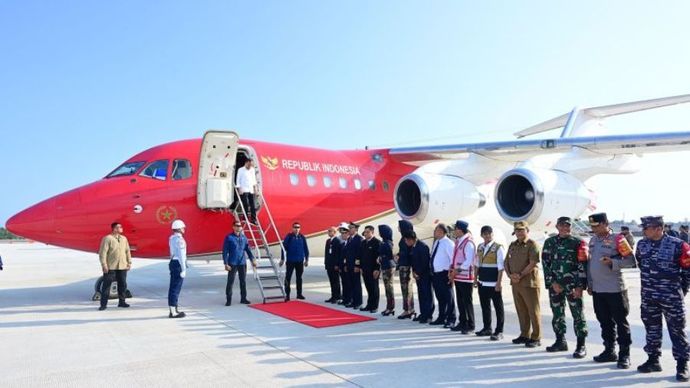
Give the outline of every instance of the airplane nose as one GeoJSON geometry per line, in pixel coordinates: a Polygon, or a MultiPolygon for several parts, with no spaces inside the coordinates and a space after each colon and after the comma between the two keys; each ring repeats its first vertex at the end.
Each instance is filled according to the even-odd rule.
{"type": "Polygon", "coordinates": [[[30,239],[47,242],[51,241],[55,232],[54,224],[55,220],[56,202],[56,198],[51,198],[26,209],[11,217],[6,223],[6,228],[13,234],[30,239]]]}

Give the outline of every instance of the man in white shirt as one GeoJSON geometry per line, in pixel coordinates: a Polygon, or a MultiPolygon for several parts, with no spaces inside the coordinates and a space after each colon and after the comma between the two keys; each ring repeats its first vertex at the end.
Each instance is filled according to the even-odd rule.
{"type": "Polygon", "coordinates": [[[483,329],[475,333],[478,336],[490,336],[491,340],[497,341],[503,338],[504,316],[504,309],[501,291],[502,291],[502,279],[504,266],[505,250],[503,246],[493,240],[493,228],[487,225],[482,227],[481,234],[483,241],[478,247],[477,252],[477,281],[483,320],[483,329]],[[492,332],[492,318],[491,305],[492,301],[496,314],[497,321],[496,330],[492,332]]]}
{"type": "Polygon", "coordinates": [[[430,324],[432,325],[444,325],[445,328],[450,328],[455,322],[455,305],[452,293],[452,282],[448,276],[453,257],[454,243],[447,236],[448,231],[445,224],[439,223],[434,230],[434,236],[435,240],[433,244],[431,258],[433,270],[432,283],[435,295],[439,305],[439,314],[437,319],[430,324]]]}
{"type": "Polygon", "coordinates": [[[252,160],[248,158],[245,162],[244,166],[237,170],[236,184],[238,188],[244,208],[244,210],[252,223],[256,223],[256,211],[254,198],[257,184],[255,170],[254,171],[252,160]]]}
{"type": "Polygon", "coordinates": [[[451,329],[453,331],[459,331],[463,334],[468,334],[475,329],[473,302],[474,268],[476,264],[476,247],[469,232],[468,223],[459,219],[455,224],[454,233],[456,240],[449,279],[454,280],[458,310],[458,324],[451,329]]]}

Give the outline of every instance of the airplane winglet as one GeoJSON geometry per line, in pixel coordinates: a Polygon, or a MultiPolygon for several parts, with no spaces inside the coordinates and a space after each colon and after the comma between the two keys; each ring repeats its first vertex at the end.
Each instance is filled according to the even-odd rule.
{"type": "Polygon", "coordinates": [[[517,132],[513,134],[519,138],[545,132],[554,129],[564,127],[561,137],[571,137],[585,134],[580,129],[585,127],[593,122],[598,122],[608,117],[652,109],[670,106],[678,104],[690,102],[690,94],[646,100],[581,109],[576,107],[570,112],[517,132]]]}

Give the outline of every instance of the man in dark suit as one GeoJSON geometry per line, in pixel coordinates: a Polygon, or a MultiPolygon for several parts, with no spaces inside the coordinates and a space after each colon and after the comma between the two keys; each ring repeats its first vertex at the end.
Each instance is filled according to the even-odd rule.
{"type": "Polygon", "coordinates": [[[368,224],[363,232],[364,240],[361,245],[360,264],[363,279],[367,290],[368,298],[366,306],[359,311],[368,311],[371,313],[376,313],[378,309],[380,295],[379,284],[380,269],[379,254],[380,240],[374,237],[374,227],[368,224]]]}
{"type": "Polygon", "coordinates": [[[359,266],[361,250],[362,237],[358,232],[359,225],[352,222],[349,223],[349,236],[345,243],[344,249],[346,265],[345,269],[348,273],[350,282],[349,283],[351,295],[351,302],[344,307],[350,307],[354,309],[358,309],[362,307],[362,299],[361,272],[359,266]]]}
{"type": "Polygon", "coordinates": [[[418,290],[418,294],[420,309],[419,323],[423,324],[427,324],[431,322],[435,308],[433,300],[431,278],[431,259],[429,246],[417,239],[417,234],[413,231],[408,231],[403,235],[405,242],[409,249],[409,253],[418,290]]]}
{"type": "Polygon", "coordinates": [[[337,303],[341,298],[341,291],[339,275],[339,261],[341,257],[341,253],[343,242],[337,235],[336,227],[330,227],[328,230],[328,238],[325,244],[325,258],[324,262],[330,285],[331,293],[331,297],[324,302],[329,303],[337,303]]]}

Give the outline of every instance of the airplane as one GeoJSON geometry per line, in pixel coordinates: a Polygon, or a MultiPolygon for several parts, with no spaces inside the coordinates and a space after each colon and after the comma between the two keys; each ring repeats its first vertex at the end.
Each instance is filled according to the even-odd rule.
{"type": "Polygon", "coordinates": [[[526,220],[536,232],[553,229],[553,220],[560,216],[580,217],[595,210],[595,193],[587,187],[587,179],[600,174],[633,174],[641,168],[641,154],[690,150],[690,132],[597,136],[605,119],[612,116],[689,102],[690,94],[649,100],[574,110],[516,133],[518,140],[497,142],[357,150],[329,150],[240,139],[236,132],[209,130],[202,139],[176,141],[151,148],[131,157],[103,178],[45,200],[11,217],[5,226],[13,233],[33,240],[71,249],[96,252],[112,221],[122,222],[134,256],[142,258],[168,258],[168,239],[172,220],[180,218],[187,224],[186,238],[190,258],[219,259],[224,236],[230,232],[238,202],[234,186],[235,173],[248,157],[255,161],[258,186],[258,215],[261,225],[274,225],[266,233],[267,240],[274,249],[280,249],[281,231],[289,231],[294,221],[300,221],[313,256],[323,256],[323,238],[328,227],[348,220],[364,224],[396,224],[400,218],[411,221],[421,238],[430,238],[436,223],[465,219],[476,236],[481,225],[493,225],[500,241],[510,237],[513,221],[526,220]],[[562,127],[561,137],[549,139],[520,139],[562,127]]]}

